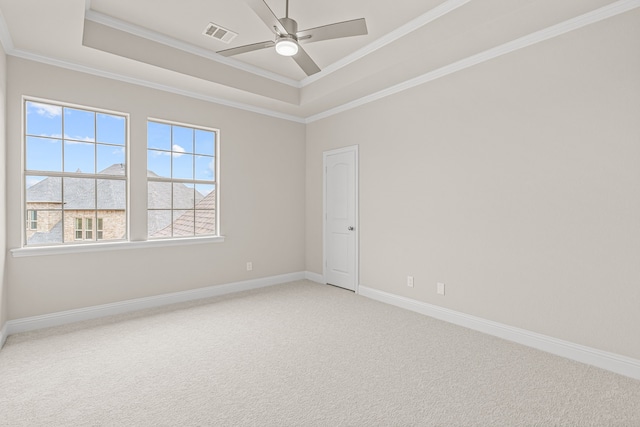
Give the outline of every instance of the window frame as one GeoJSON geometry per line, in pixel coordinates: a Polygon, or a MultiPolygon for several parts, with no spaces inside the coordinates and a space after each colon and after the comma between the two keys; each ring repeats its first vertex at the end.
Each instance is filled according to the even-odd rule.
{"type": "MultiPolygon", "coordinates": [[[[166,125],[175,126],[197,130],[215,133],[213,158],[214,164],[214,177],[213,181],[200,180],[195,178],[195,169],[193,179],[159,177],[149,177],[147,174],[147,192],[149,182],[159,182],[170,183],[173,190],[173,185],[177,183],[199,185],[210,185],[214,186],[215,196],[214,205],[215,219],[215,234],[197,235],[195,234],[187,236],[178,236],[174,235],[166,237],[150,237],[148,225],[146,232],[147,241],[152,242],[158,242],[175,240],[204,239],[202,238],[217,239],[222,238],[220,231],[220,157],[221,135],[220,129],[216,128],[169,120],[152,117],[147,117],[146,124],[146,146],[145,150],[147,157],[150,150],[163,151],[173,153],[173,146],[171,151],[149,148],[148,143],[148,127],[150,122],[166,125]]],[[[150,209],[153,210],[170,210],[173,224],[173,212],[187,209],[174,209],[173,202],[173,197],[171,197],[171,209],[150,209]]],[[[149,211],[149,202],[147,193],[146,208],[146,214],[148,219],[149,211]]],[[[195,138],[194,141],[194,150],[191,154],[195,157],[197,155],[195,151],[195,138]]],[[[145,164],[148,171],[148,157],[145,164]]],[[[196,211],[194,203],[194,216],[196,211]]],[[[194,229],[195,227],[195,218],[194,220],[194,229]]]]}
{"type": "MultiPolygon", "coordinates": [[[[23,228],[21,235],[22,241],[20,249],[15,249],[11,251],[29,250],[29,252],[38,252],[31,249],[44,249],[51,250],[57,248],[79,245],[86,246],[130,241],[130,150],[130,129],[131,119],[129,113],[101,108],[30,96],[22,96],[21,112],[22,116],[21,133],[21,216],[24,224],[28,215],[26,211],[38,209],[27,209],[27,186],[26,180],[27,176],[58,177],[62,179],[67,178],[87,178],[95,180],[96,186],[99,180],[106,180],[125,181],[125,237],[121,239],[100,240],[95,239],[85,240],[86,235],[82,229],[83,238],[77,239],[76,217],[69,217],[67,221],[74,220],[74,227],[73,240],[65,242],[64,238],[65,210],[63,205],[60,209],[47,209],[47,211],[60,211],[63,233],[62,242],[43,243],[27,245],[27,227],[23,228]],[[96,170],[92,173],[85,173],[65,172],[63,166],[61,171],[53,171],[31,170],[27,169],[27,139],[34,136],[27,133],[27,104],[30,102],[50,105],[62,108],[64,113],[64,108],[86,111],[94,114],[97,122],[97,115],[102,114],[122,117],[125,121],[124,126],[124,145],[101,142],[97,140],[97,127],[94,127],[94,139],[93,143],[96,147],[94,154],[93,164],[97,166],[97,145],[119,147],[124,148],[124,175],[113,175],[101,174],[96,170]]],[[[85,210],[94,212],[94,217],[97,217],[98,210],[98,192],[95,191],[95,208],[85,210]]],[[[64,147],[65,141],[77,141],[72,138],[65,138],[64,131],[59,139],[63,147],[62,155],[64,156],[64,147]]],[[[64,204],[64,188],[61,188],[61,197],[64,204]]]]}

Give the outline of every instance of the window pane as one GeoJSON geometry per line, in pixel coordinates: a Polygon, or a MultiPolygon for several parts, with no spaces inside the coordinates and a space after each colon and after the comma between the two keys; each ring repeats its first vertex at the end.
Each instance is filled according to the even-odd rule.
{"type": "Polygon", "coordinates": [[[163,124],[149,121],[147,130],[148,148],[152,148],[170,151],[171,149],[171,125],[163,124]]]}
{"type": "Polygon", "coordinates": [[[195,193],[194,186],[186,184],[178,183],[173,183],[173,209],[193,209],[195,205],[195,193]]]}
{"type": "Polygon", "coordinates": [[[62,107],[48,104],[32,102],[26,102],[26,131],[28,135],[43,136],[58,138],[62,138],[62,107]]]}
{"type": "Polygon", "coordinates": [[[195,130],[195,138],[196,146],[195,153],[198,154],[214,156],[215,154],[215,133],[210,131],[199,130],[195,130]]]}
{"type": "Polygon", "coordinates": [[[194,179],[193,170],[193,164],[194,156],[190,154],[173,154],[173,164],[172,177],[180,179],[194,179]]]}
{"type": "Polygon", "coordinates": [[[173,210],[173,236],[175,237],[194,236],[194,210],[173,210]]]}
{"type": "Polygon", "coordinates": [[[70,172],[95,173],[95,144],[65,141],[64,148],[64,172],[70,172]]]}
{"type": "MultiPolygon", "coordinates": [[[[210,235],[215,233],[216,207],[215,179],[216,167],[215,151],[217,135],[215,131],[209,131],[178,125],[171,125],[170,153],[154,148],[152,132],[149,132],[148,157],[148,238],[169,237],[179,237],[199,235],[210,235]],[[172,183],[158,182],[151,180],[158,177],[171,179],[172,183]],[[195,180],[211,182],[211,184],[196,184],[195,180]],[[196,232],[196,214],[199,219],[199,227],[196,232]],[[171,164],[167,167],[166,158],[171,164]]],[[[154,127],[153,122],[149,122],[149,126],[154,127]]]]}
{"type": "Polygon", "coordinates": [[[211,209],[206,210],[195,210],[195,235],[206,235],[215,234],[215,210],[211,209]]]}
{"type": "Polygon", "coordinates": [[[26,142],[26,170],[32,170],[51,171],[62,172],[62,141],[55,139],[27,137],[26,142]]]}
{"type": "Polygon", "coordinates": [[[154,150],[148,150],[147,159],[148,167],[147,176],[153,177],[156,176],[162,177],[171,178],[171,157],[169,152],[165,152],[154,150]]]}
{"type": "Polygon", "coordinates": [[[150,181],[148,184],[148,209],[171,209],[172,184],[168,182],[159,182],[150,181]]]}
{"type": "MultiPolygon", "coordinates": [[[[75,222],[73,235],[73,239],[76,240],[81,240],[82,238],[83,228],[82,218],[75,218],[75,222]]],[[[67,241],[70,239],[67,239],[65,234],[65,241],[67,241]]],[[[65,216],[67,215],[65,212],[65,216]]]]}
{"type": "MultiPolygon", "coordinates": [[[[127,116],[102,113],[82,108],[69,108],[57,105],[27,101],[25,105],[25,130],[24,139],[25,165],[25,203],[23,207],[25,215],[26,245],[72,242],[108,238],[127,239],[126,211],[127,207],[126,155],[127,131],[127,116]],[[97,179],[96,172],[119,179],[97,179]],[[99,143],[94,142],[98,134],[100,139],[99,143]]],[[[167,165],[171,165],[169,151],[167,165]]]]}
{"type": "Polygon", "coordinates": [[[126,208],[126,180],[97,179],[97,209],[104,211],[121,211],[123,216],[126,208]]]}
{"type": "Polygon", "coordinates": [[[64,108],[64,138],[82,141],[95,141],[95,113],[88,111],[69,108],[64,108]]]}
{"type": "Polygon", "coordinates": [[[193,144],[194,136],[194,131],[192,128],[188,128],[179,126],[173,126],[173,135],[172,150],[179,153],[193,153],[194,143],[193,144]]]}
{"type": "Polygon", "coordinates": [[[172,237],[172,229],[171,225],[172,221],[172,214],[171,210],[148,210],[148,235],[150,238],[163,237],[172,237]]]}
{"type": "Polygon", "coordinates": [[[57,211],[43,210],[38,212],[38,231],[27,231],[27,245],[63,243],[62,211],[58,210],[57,211]]]}
{"type": "Polygon", "coordinates": [[[96,114],[97,127],[97,141],[107,143],[121,145],[125,145],[126,125],[125,117],[99,113],[96,114]]]}
{"type": "Polygon", "coordinates": [[[207,156],[195,156],[195,179],[200,180],[208,180],[215,181],[215,158],[207,156]]]}
{"type": "Polygon", "coordinates": [[[93,238],[93,219],[91,218],[86,218],[85,223],[85,239],[90,240],[94,239],[93,238]]]}
{"type": "Polygon", "coordinates": [[[58,177],[52,177],[34,176],[30,175],[25,177],[26,197],[27,209],[62,209],[62,178],[58,177]]]}
{"type": "Polygon", "coordinates": [[[33,210],[29,210],[28,212],[27,210],[27,229],[30,230],[37,230],[37,211],[33,210]]]}
{"type": "Polygon", "coordinates": [[[107,145],[97,144],[96,148],[97,150],[97,172],[102,174],[117,175],[124,175],[125,171],[124,167],[125,161],[125,147],[120,147],[107,145]]]}
{"type": "Polygon", "coordinates": [[[95,190],[96,180],[89,178],[63,178],[64,198],[64,209],[68,211],[71,210],[80,210],[95,209],[95,190]]]}

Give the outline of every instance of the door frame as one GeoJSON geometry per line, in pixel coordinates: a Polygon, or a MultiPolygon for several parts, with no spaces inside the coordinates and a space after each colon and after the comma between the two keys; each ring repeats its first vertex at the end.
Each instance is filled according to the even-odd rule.
{"type": "Polygon", "coordinates": [[[359,294],[359,202],[359,147],[357,144],[351,146],[325,151],[323,153],[323,201],[322,224],[323,258],[322,262],[323,268],[323,281],[326,285],[327,253],[326,233],[327,213],[326,204],[327,196],[326,192],[327,174],[327,156],[349,152],[353,152],[355,156],[354,173],[355,183],[354,181],[355,195],[354,206],[355,210],[354,225],[354,252],[355,264],[354,269],[355,293],[359,294]]]}

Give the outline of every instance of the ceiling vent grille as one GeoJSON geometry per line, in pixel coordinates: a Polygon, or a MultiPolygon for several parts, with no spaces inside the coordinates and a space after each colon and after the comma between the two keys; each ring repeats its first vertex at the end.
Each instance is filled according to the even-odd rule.
{"type": "Polygon", "coordinates": [[[223,42],[227,44],[231,42],[238,34],[232,31],[213,23],[209,23],[205,29],[202,34],[204,35],[223,42]]]}

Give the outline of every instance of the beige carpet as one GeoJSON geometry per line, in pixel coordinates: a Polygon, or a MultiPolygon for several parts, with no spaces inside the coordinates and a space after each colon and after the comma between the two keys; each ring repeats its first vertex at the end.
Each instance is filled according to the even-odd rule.
{"type": "Polygon", "coordinates": [[[0,425],[5,426],[246,426],[392,426],[640,426],[640,382],[358,296],[340,289],[303,281],[228,296],[11,336],[0,353],[0,425]]]}

